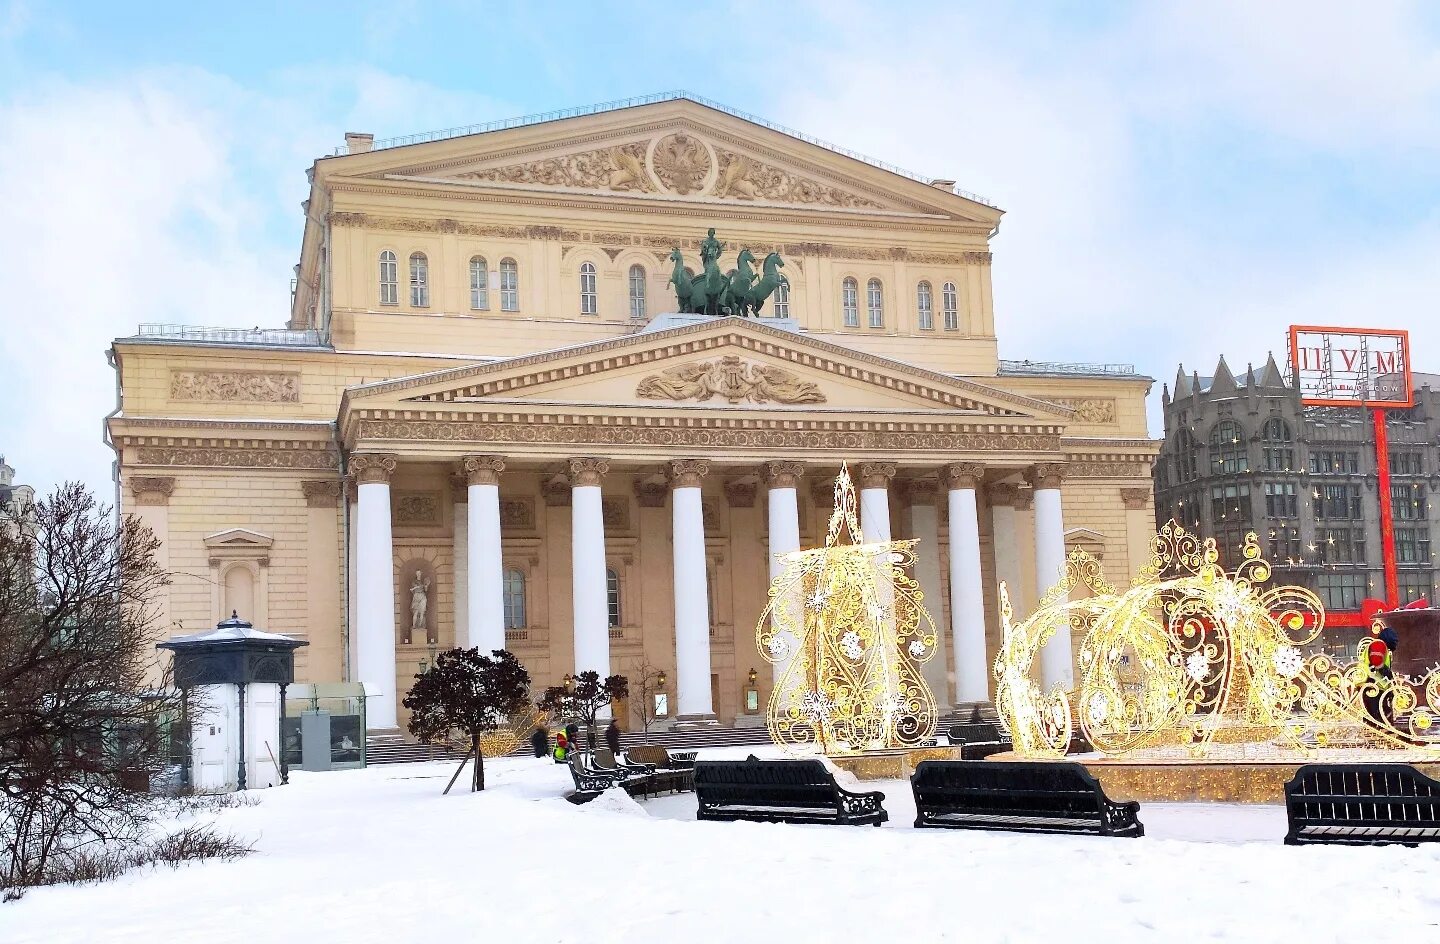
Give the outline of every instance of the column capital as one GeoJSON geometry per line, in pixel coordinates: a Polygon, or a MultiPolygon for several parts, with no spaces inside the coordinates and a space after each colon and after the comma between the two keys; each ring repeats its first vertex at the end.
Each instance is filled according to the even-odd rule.
{"type": "Polygon", "coordinates": [[[1143,487],[1120,488],[1120,496],[1126,510],[1141,510],[1145,509],[1150,499],[1151,489],[1143,487]]]}
{"type": "Polygon", "coordinates": [[[132,493],[135,497],[138,505],[167,505],[175,484],[175,478],[166,476],[131,476],[127,479],[132,493]]]}
{"type": "Polygon", "coordinates": [[[600,486],[602,477],[609,471],[608,460],[602,458],[588,457],[578,457],[568,460],[567,473],[571,487],[592,486],[600,486]]]}
{"type": "Polygon", "coordinates": [[[897,466],[895,462],[882,461],[862,462],[859,467],[860,479],[862,488],[888,488],[897,471],[897,466]]]}
{"type": "Polygon", "coordinates": [[[398,457],[393,454],[371,453],[351,454],[349,461],[349,469],[356,478],[358,484],[388,484],[396,468],[398,457]]]}
{"type": "Polygon", "coordinates": [[[758,486],[752,481],[730,480],[725,482],[723,487],[729,507],[746,508],[754,507],[758,486]]]}
{"type": "Polygon", "coordinates": [[[945,464],[940,471],[940,478],[944,483],[947,490],[966,489],[975,490],[983,480],[985,472],[985,467],[982,463],[966,462],[945,464]]]}
{"type": "Polygon", "coordinates": [[[335,507],[338,503],[342,496],[342,484],[338,478],[333,480],[302,480],[301,485],[308,507],[335,507]]]}
{"type": "Polygon", "coordinates": [[[666,471],[672,489],[691,487],[700,487],[702,478],[709,472],[709,461],[705,459],[677,459],[667,462],[666,471]]]}
{"type": "Polygon", "coordinates": [[[541,490],[545,505],[549,507],[571,507],[571,484],[567,481],[557,478],[541,483],[541,490]]]}
{"type": "Polygon", "coordinates": [[[505,457],[494,455],[466,455],[460,459],[460,471],[464,474],[466,485],[499,485],[499,474],[505,470],[505,457]]]}
{"type": "Polygon", "coordinates": [[[804,473],[804,464],[798,461],[784,460],[764,462],[763,473],[765,482],[768,488],[796,488],[799,480],[804,473]]]}
{"type": "Polygon", "coordinates": [[[1062,463],[1038,463],[1025,471],[1025,478],[1034,489],[1059,489],[1066,472],[1066,465],[1062,463]]]}

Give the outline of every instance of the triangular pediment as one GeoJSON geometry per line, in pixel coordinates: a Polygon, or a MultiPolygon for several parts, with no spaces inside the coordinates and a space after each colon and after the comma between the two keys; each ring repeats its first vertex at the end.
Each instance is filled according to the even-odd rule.
{"type": "Polygon", "coordinates": [[[415,409],[428,404],[479,407],[486,403],[624,407],[689,410],[964,414],[1026,424],[1064,423],[1072,412],[1056,405],[849,348],[750,319],[720,318],[491,363],[451,369],[351,388],[345,394],[346,408],[415,409]]]}
{"type": "Polygon", "coordinates": [[[609,194],[646,200],[771,204],[842,212],[923,214],[995,224],[1002,213],[994,208],[846,153],[684,98],[663,101],[346,156],[341,164],[327,166],[326,173],[487,187],[609,194]]]}
{"type": "Polygon", "coordinates": [[[244,528],[232,528],[206,536],[203,540],[206,547],[212,549],[269,549],[274,543],[273,537],[244,528]]]}

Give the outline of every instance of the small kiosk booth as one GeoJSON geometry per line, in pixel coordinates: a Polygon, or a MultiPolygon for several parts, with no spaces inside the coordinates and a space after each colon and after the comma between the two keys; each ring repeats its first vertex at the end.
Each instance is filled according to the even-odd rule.
{"type": "Polygon", "coordinates": [[[287,688],[294,681],[294,650],[309,643],[256,629],[233,613],[212,631],[175,637],[156,646],[174,652],[174,683],[184,692],[190,735],[188,783],[195,792],[215,793],[275,786],[289,781],[281,740],[287,688]]]}

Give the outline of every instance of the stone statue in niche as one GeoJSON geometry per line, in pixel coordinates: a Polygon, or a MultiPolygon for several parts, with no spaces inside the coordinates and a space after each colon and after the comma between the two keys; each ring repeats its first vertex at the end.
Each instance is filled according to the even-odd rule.
{"type": "Polygon", "coordinates": [[[427,619],[429,608],[429,590],[432,583],[420,570],[416,570],[414,580],[410,588],[411,596],[411,612],[410,635],[412,639],[419,635],[426,636],[427,642],[432,641],[427,631],[427,619]]]}

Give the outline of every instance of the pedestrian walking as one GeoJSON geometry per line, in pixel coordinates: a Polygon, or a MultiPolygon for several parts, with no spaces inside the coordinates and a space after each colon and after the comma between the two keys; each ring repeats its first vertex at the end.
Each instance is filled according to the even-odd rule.
{"type": "Polygon", "coordinates": [[[610,751],[618,758],[621,750],[620,733],[617,721],[612,718],[604,731],[604,736],[606,744],[610,751]]]}

